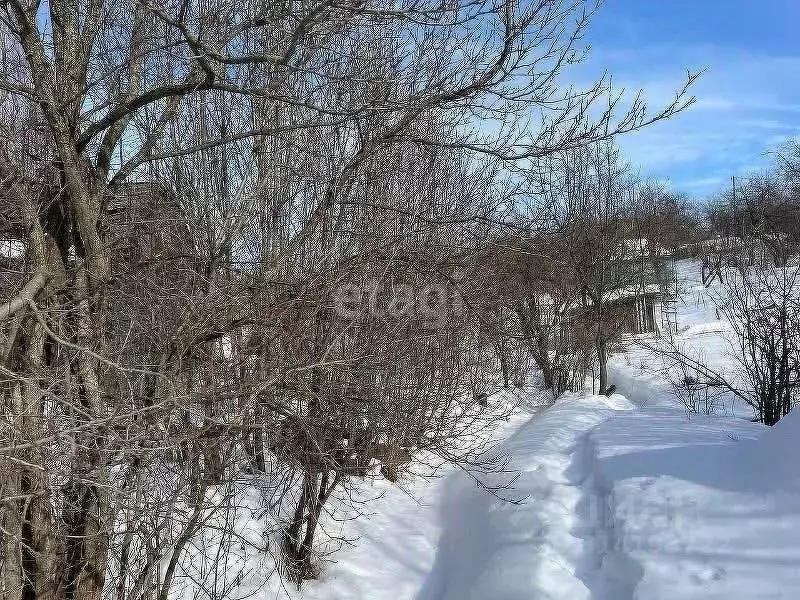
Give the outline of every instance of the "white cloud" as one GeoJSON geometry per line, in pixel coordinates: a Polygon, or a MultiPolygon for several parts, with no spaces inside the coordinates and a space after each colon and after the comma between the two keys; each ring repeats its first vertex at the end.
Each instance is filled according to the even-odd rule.
{"type": "Polygon", "coordinates": [[[642,88],[650,108],[656,109],[670,101],[688,69],[708,68],[692,90],[698,101],[690,108],[673,119],[621,138],[620,144],[631,163],[640,166],[643,174],[671,180],[678,189],[701,196],[717,191],[731,176],[753,168],[762,168],[768,164],[767,152],[787,139],[800,134],[800,104],[795,102],[800,94],[800,56],[766,56],[714,45],[677,46],[644,44],[634,48],[595,48],[587,63],[575,71],[580,81],[591,81],[606,70],[613,74],[616,88],[624,87],[630,94],[642,88]]]}

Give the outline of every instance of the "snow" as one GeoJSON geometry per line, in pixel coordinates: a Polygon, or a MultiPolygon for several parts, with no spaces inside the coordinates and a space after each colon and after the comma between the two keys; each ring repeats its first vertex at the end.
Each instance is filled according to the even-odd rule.
{"type": "Polygon", "coordinates": [[[519,473],[513,489],[507,492],[511,497],[501,498],[481,490],[463,475],[450,479],[444,488],[441,508],[442,535],[431,574],[417,600],[462,600],[492,598],[520,599],[535,598],[589,598],[589,587],[584,579],[592,575],[591,565],[596,558],[594,523],[589,521],[592,489],[583,465],[574,464],[581,437],[620,406],[629,406],[619,396],[614,400],[599,397],[584,399],[569,398],[535,416],[497,449],[512,456],[510,467],[519,473]]]}
{"type": "Polygon", "coordinates": [[[792,598],[800,585],[800,545],[797,534],[800,529],[800,494],[783,495],[774,492],[780,481],[772,472],[767,477],[748,453],[753,437],[774,433],[746,421],[713,417],[689,421],[680,411],[661,409],[635,412],[609,420],[591,434],[598,451],[598,473],[614,497],[615,517],[626,554],[638,565],[642,575],[631,597],[652,599],[707,598],[792,598]]]}
{"type": "Polygon", "coordinates": [[[12,239],[6,239],[0,238],[0,258],[17,259],[24,256],[25,250],[24,244],[21,241],[12,239]]]}
{"type": "MultiPolygon", "coordinates": [[[[280,585],[275,577],[258,589],[243,587],[257,599],[287,597],[314,600],[574,600],[793,599],[800,588],[800,465],[796,459],[800,432],[800,410],[793,412],[772,429],[749,421],[732,409],[721,415],[690,415],[678,402],[657,358],[644,348],[633,347],[610,362],[610,376],[619,393],[611,397],[571,394],[546,407],[529,406],[529,412],[517,412],[507,425],[487,434],[498,440],[491,452],[508,458],[507,472],[475,477],[451,470],[432,480],[407,478],[396,485],[378,480],[361,493],[376,500],[365,505],[366,514],[355,520],[328,520],[328,533],[352,540],[330,556],[319,581],[307,583],[301,592],[280,585]]],[[[704,300],[706,290],[695,280],[700,265],[683,260],[679,267],[687,291],[678,311],[679,338],[721,368],[725,367],[728,329],[704,300]]]]}
{"type": "Polygon", "coordinates": [[[411,599],[424,584],[425,578],[433,562],[441,528],[435,508],[441,481],[435,480],[433,485],[419,481],[401,482],[401,488],[379,480],[366,495],[379,496],[367,509],[367,515],[340,524],[329,533],[344,535],[353,541],[353,546],[344,548],[330,556],[331,563],[326,565],[322,580],[307,584],[301,597],[317,600],[370,599],[411,599]]]}
{"type": "Polygon", "coordinates": [[[454,471],[432,483],[419,480],[408,482],[401,488],[377,481],[371,493],[381,496],[370,505],[368,517],[342,523],[334,533],[354,539],[354,545],[340,550],[326,567],[321,581],[307,583],[300,595],[292,589],[281,589],[276,580],[261,593],[263,598],[288,597],[321,600],[370,599],[413,600],[554,599],[590,599],[595,579],[601,578],[606,586],[626,586],[628,579],[619,574],[626,561],[608,562],[599,576],[595,568],[606,540],[614,534],[596,523],[598,497],[584,455],[583,439],[591,429],[615,413],[634,408],[622,396],[570,397],[550,407],[535,409],[533,414],[518,413],[497,435],[502,439],[491,452],[510,458],[505,472],[480,477],[454,471]],[[492,494],[485,487],[497,488],[492,494]]]}
{"type": "MultiPolygon", "coordinates": [[[[448,544],[452,522],[470,518],[461,509],[459,490],[463,488],[475,493],[473,498],[483,499],[489,495],[476,485],[476,477],[442,468],[433,479],[402,477],[396,485],[381,479],[369,482],[354,497],[355,502],[341,503],[334,500],[325,529],[330,538],[346,538],[350,543],[343,545],[336,543],[328,544],[322,549],[332,552],[326,559],[321,580],[305,582],[301,593],[273,578],[256,597],[265,599],[284,598],[319,600],[381,599],[392,600],[432,600],[442,578],[449,579],[451,572],[443,566],[447,559],[442,551],[448,544]],[[358,518],[350,505],[368,500],[358,518]]],[[[508,422],[498,424],[496,430],[487,434],[499,439],[510,439],[515,431],[528,422],[531,414],[523,410],[515,410],[508,422]]],[[[502,391],[492,397],[491,405],[497,405],[502,413],[509,406],[518,406],[523,399],[515,391],[502,391]]],[[[494,483],[500,485],[510,483],[515,473],[506,472],[494,476],[494,483]]],[[[540,411],[542,406],[527,403],[527,410],[540,411]]],[[[501,443],[489,452],[503,453],[501,443]]],[[[469,529],[471,522],[463,521],[469,529]]]]}
{"type": "Polygon", "coordinates": [[[618,254],[624,258],[631,259],[637,259],[646,256],[652,256],[656,255],[665,256],[669,256],[670,252],[664,247],[656,242],[643,238],[629,238],[621,241],[619,245],[618,254]]]}
{"type": "Polygon", "coordinates": [[[800,441],[800,410],[795,410],[785,417],[769,430],[763,433],[758,439],[742,448],[740,454],[740,462],[759,484],[760,489],[772,489],[779,488],[785,491],[800,492],[800,465],[795,459],[800,441]]]}
{"type": "MultiPolygon", "coordinates": [[[[686,354],[707,365],[710,369],[735,381],[737,377],[735,362],[731,358],[733,335],[732,327],[720,318],[709,295],[719,293],[717,280],[707,289],[701,282],[701,263],[692,259],[677,262],[676,268],[681,295],[677,305],[676,322],[679,330],[673,337],[676,347],[686,354]]],[[[609,362],[609,369],[618,392],[624,395],[638,405],[646,407],[676,407],[676,398],[670,382],[665,373],[667,363],[648,349],[632,345],[625,352],[612,357],[609,362]]],[[[736,416],[747,419],[752,418],[754,412],[738,398],[721,390],[713,393],[714,411],[721,416],[736,416]]],[[[648,340],[654,345],[660,341],[648,340]]]]}
{"type": "MultiPolygon", "coordinates": [[[[619,395],[564,398],[519,425],[494,451],[507,453],[517,477],[512,488],[492,496],[463,473],[453,474],[433,485],[414,488],[422,504],[388,490],[369,519],[359,522],[357,546],[342,551],[323,579],[305,590],[302,597],[323,599],[516,600],[601,600],[709,598],[793,598],[800,585],[800,488],[797,465],[785,460],[785,472],[775,474],[774,459],[795,447],[800,430],[800,413],[773,431],[738,418],[702,417],[688,419],[682,410],[672,407],[639,408],[619,395]]],[[[502,485],[508,476],[495,475],[483,483],[502,485]]]]}
{"type": "Polygon", "coordinates": [[[613,302],[634,297],[645,295],[661,295],[661,287],[657,284],[648,284],[643,286],[630,286],[614,289],[607,292],[603,295],[604,302],[613,302]]]}

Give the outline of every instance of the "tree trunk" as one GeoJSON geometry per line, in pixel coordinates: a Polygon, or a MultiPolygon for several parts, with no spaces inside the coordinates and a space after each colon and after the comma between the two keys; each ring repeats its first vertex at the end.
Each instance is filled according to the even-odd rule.
{"type": "Polygon", "coordinates": [[[505,340],[502,339],[494,345],[497,353],[501,369],[505,389],[508,388],[510,384],[510,371],[508,361],[506,345],[505,340]]]}
{"type": "Polygon", "coordinates": [[[596,338],[596,346],[599,369],[599,394],[606,394],[608,387],[608,376],[607,363],[608,359],[607,348],[607,342],[602,335],[598,335],[596,338]]]}

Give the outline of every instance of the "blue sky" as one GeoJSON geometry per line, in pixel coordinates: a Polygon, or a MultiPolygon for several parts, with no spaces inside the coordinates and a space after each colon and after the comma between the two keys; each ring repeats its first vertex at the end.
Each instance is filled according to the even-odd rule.
{"type": "Polygon", "coordinates": [[[687,70],[708,69],[694,88],[697,104],[671,121],[620,138],[620,144],[628,160],[646,176],[669,180],[673,187],[702,199],[729,184],[731,176],[762,168],[770,158],[765,154],[788,137],[800,136],[800,0],[606,0],[593,21],[586,40],[592,48],[586,63],[575,72],[579,78],[600,75],[605,68],[614,76],[614,84],[632,92],[642,87],[651,106],[666,102],[680,84],[687,70]]]}

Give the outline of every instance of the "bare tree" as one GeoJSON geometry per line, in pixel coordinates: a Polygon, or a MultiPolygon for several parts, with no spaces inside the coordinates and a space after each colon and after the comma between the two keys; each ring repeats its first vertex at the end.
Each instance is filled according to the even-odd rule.
{"type": "Polygon", "coordinates": [[[541,372],[544,384],[557,397],[568,389],[583,389],[588,371],[598,369],[602,394],[609,388],[606,366],[609,354],[626,335],[659,330],[654,307],[643,302],[643,298],[664,296],[671,281],[667,246],[676,247],[690,220],[685,205],[661,186],[636,180],[619,158],[619,152],[608,142],[566,152],[541,160],[528,174],[525,190],[530,216],[537,215],[529,233],[502,237],[497,243],[494,271],[500,298],[515,313],[518,333],[541,372]]]}
{"type": "Polygon", "coordinates": [[[727,273],[723,289],[715,302],[718,310],[731,324],[734,334],[734,355],[740,368],[740,379],[745,385],[737,385],[747,403],[754,411],[756,420],[772,426],[789,412],[797,401],[800,387],[800,287],[797,268],[791,266],[780,268],[753,268],[727,273]]]}
{"type": "Polygon", "coordinates": [[[710,366],[702,357],[696,356],[674,343],[646,344],[652,349],[669,360],[672,369],[681,371],[687,391],[698,392],[716,402],[722,393],[738,399],[752,410],[754,420],[773,426],[798,403],[800,386],[800,312],[798,270],[796,265],[776,268],[769,265],[736,268],[729,267],[724,270],[722,280],[709,294],[717,312],[731,327],[729,354],[734,366],[730,371],[723,372],[710,366]]]}

